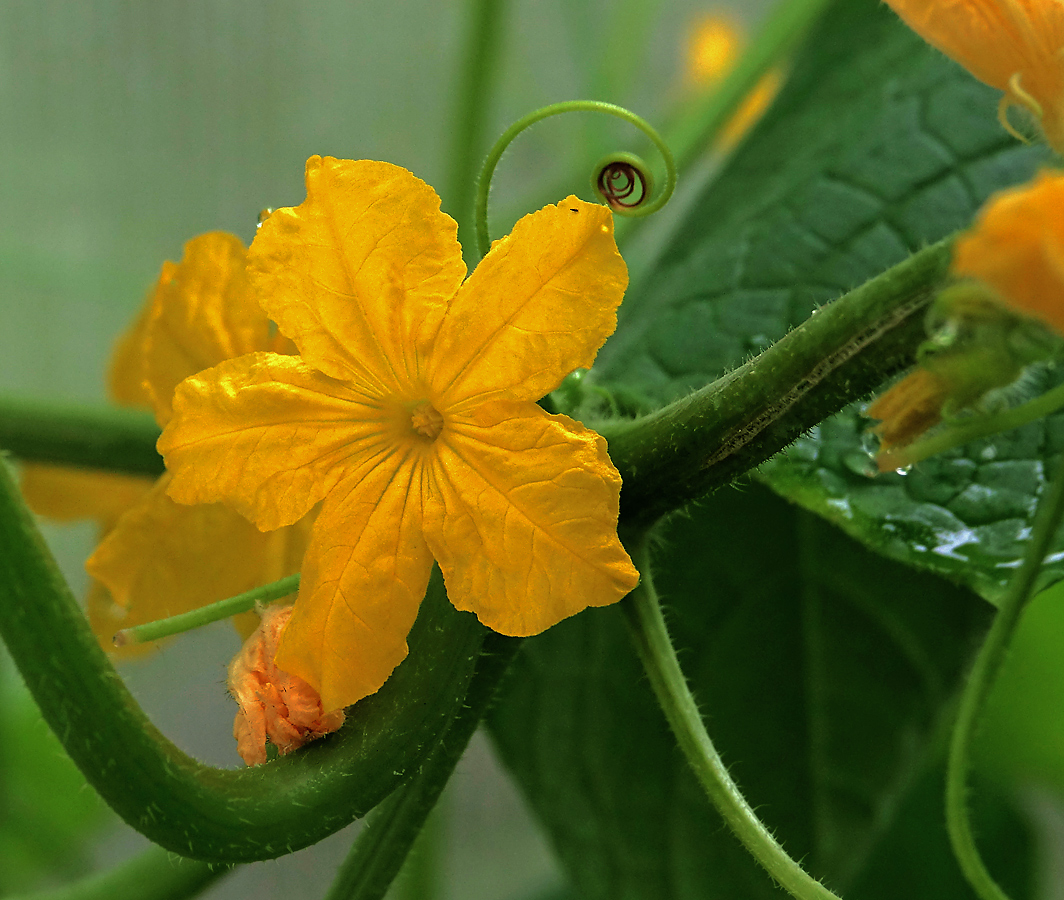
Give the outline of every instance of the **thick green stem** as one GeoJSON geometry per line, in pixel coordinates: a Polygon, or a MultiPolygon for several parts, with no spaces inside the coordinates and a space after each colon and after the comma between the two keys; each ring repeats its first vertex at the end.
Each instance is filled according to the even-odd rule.
{"type": "Polygon", "coordinates": [[[728,773],[706,730],[696,702],[691,694],[672,645],[652,581],[649,555],[645,540],[635,555],[641,578],[640,585],[620,603],[652,688],[686,758],[713,805],[738,839],[773,878],[799,900],[838,900],[837,896],[808,874],[779,844],[758,817],[728,773]]]}
{"type": "Polygon", "coordinates": [[[981,859],[971,828],[966,801],[967,781],[970,768],[970,750],[985,704],[1003,664],[1022,613],[1033,592],[1042,564],[1064,516],[1064,457],[1039,506],[1034,521],[1031,538],[1021,566],[1010,582],[993,624],[977,657],[961,700],[957,719],[951,739],[946,789],[946,812],[948,829],[954,852],[967,879],[982,900],[1008,900],[1008,896],[996,883],[981,859]]]}
{"type": "Polygon", "coordinates": [[[0,449],[6,450],[18,457],[36,461],[154,476],[162,474],[164,470],[162,458],[154,448],[160,431],[152,415],[144,411],[104,406],[96,407],[42,402],[0,396],[0,449]]]}
{"type": "Polygon", "coordinates": [[[472,248],[475,237],[473,219],[477,172],[491,106],[493,90],[497,80],[493,77],[498,57],[506,5],[505,0],[470,0],[468,7],[468,27],[457,94],[458,100],[450,133],[454,136],[450,152],[450,170],[445,193],[448,208],[453,209],[459,225],[459,242],[472,248]]]}
{"type": "Polygon", "coordinates": [[[674,153],[681,172],[714,143],[714,139],[765,74],[793,51],[822,13],[831,0],[784,0],[775,6],[736,65],[722,82],[686,112],[682,119],[669,129],[667,140],[674,153]]]}
{"type": "Polygon", "coordinates": [[[149,722],[102,652],[20,498],[9,466],[0,462],[0,631],[43,715],[85,777],[125,821],[158,844],[184,856],[218,862],[240,862],[279,856],[319,841],[377,805],[430,753],[462,707],[486,631],[471,614],[456,612],[447,601],[437,569],[409,639],[410,653],[381,690],[352,708],[342,731],[267,765],[228,771],[200,764],[173,745],[149,722]]]}
{"type": "Polygon", "coordinates": [[[75,883],[58,888],[8,898],[8,900],[182,900],[193,897],[230,871],[230,866],[216,864],[212,866],[206,863],[182,858],[154,845],[134,858],[109,871],[91,875],[75,883]]]}
{"type": "Polygon", "coordinates": [[[465,706],[433,753],[428,757],[412,780],[390,796],[373,815],[343,864],[325,900],[379,900],[395,878],[462,754],[490,704],[500,680],[522,644],[522,640],[491,633],[486,638],[465,706]]]}
{"type": "Polygon", "coordinates": [[[912,364],[915,349],[924,338],[923,315],[949,268],[951,240],[930,246],[823,308],[757,357],[688,397],[636,420],[610,420],[591,423],[608,441],[610,455],[622,476],[621,517],[625,526],[645,528],[667,513],[754,468],[818,422],[877,387],[886,376],[912,364]]]}

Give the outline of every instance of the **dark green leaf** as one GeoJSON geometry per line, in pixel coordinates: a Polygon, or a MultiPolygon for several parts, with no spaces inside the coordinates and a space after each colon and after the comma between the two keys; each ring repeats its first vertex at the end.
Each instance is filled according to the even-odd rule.
{"type": "MultiPolygon", "coordinates": [[[[907,790],[921,772],[966,664],[992,612],[970,592],[878,556],[824,522],[756,486],[742,492],[723,490],[689,517],[671,521],[658,557],[659,582],[682,661],[705,713],[711,735],[744,792],[787,849],[846,895],[886,832],[907,790]]],[[[781,896],[718,819],[686,768],[645,681],[617,610],[589,611],[528,642],[491,724],[502,753],[548,829],[583,898],[749,898],[781,896]]]]}
{"type": "MultiPolygon", "coordinates": [[[[839,0],[810,41],[777,103],[716,181],[702,193],[656,267],[622,307],[618,332],[601,352],[593,376],[629,402],[654,407],[711,380],[775,340],[817,308],[895,264],[920,247],[967,225],[985,198],[995,190],[1025,180],[1045,157],[1043,150],[1021,146],[1002,130],[994,117],[998,95],[915,37],[879,0],[839,0]]],[[[907,480],[875,478],[862,434],[868,423],[853,409],[821,427],[793,450],[763,468],[762,477],[777,491],[830,519],[879,551],[962,580],[992,599],[1010,570],[1043,480],[1042,457],[1064,445],[1064,417],[964,451],[960,458],[921,466],[907,480]]]]}

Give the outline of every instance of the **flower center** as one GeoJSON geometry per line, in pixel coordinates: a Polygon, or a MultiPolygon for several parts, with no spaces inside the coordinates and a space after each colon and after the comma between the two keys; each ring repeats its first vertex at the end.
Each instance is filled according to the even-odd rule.
{"type": "Polygon", "coordinates": [[[413,431],[430,441],[434,441],[442,431],[444,424],[444,419],[440,412],[427,401],[423,401],[413,406],[410,412],[410,420],[413,431]]]}

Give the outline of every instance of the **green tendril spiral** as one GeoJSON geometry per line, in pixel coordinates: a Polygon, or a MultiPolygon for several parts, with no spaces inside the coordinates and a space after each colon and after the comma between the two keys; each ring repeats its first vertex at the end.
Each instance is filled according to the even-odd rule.
{"type": "Polygon", "coordinates": [[[676,166],[670,149],[658,132],[641,117],[622,107],[601,101],[577,100],[549,105],[531,112],[510,126],[500,137],[490,151],[483,165],[477,186],[475,213],[478,252],[482,258],[490,248],[487,208],[491,180],[501,156],[516,137],[530,126],[550,117],[570,112],[602,112],[624,120],[641,130],[657,148],[665,164],[665,182],[660,194],[652,198],[653,182],[648,165],[639,157],[629,153],[613,154],[601,160],[595,168],[592,183],[596,194],[617,214],[627,216],[645,216],[656,212],[670,199],[676,185],[676,166]]]}

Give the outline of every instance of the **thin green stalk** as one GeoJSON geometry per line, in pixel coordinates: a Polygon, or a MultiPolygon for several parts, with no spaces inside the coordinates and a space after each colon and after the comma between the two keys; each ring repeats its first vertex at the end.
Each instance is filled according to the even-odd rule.
{"type": "Polygon", "coordinates": [[[669,146],[652,126],[639,116],[620,106],[599,101],[577,100],[553,104],[533,111],[512,124],[500,137],[493,146],[483,164],[477,185],[475,216],[478,249],[482,258],[490,248],[490,238],[488,218],[488,204],[490,185],[494,171],[507,147],[522,131],[549,117],[571,112],[594,112],[605,113],[627,121],[643,132],[652,142],[660,153],[666,169],[665,185],[658,196],[635,209],[627,210],[622,214],[630,216],[644,216],[653,214],[671,198],[676,182],[676,169],[669,146]]]}
{"type": "Polygon", "coordinates": [[[122,682],[98,644],[21,499],[9,466],[0,460],[0,633],[44,717],[89,782],[126,822],[159,845],[187,857],[220,862],[239,862],[278,857],[319,841],[377,805],[418,765],[461,711],[486,631],[471,614],[456,612],[447,599],[437,569],[409,638],[410,653],[380,691],[360,702],[341,731],[266,765],[229,771],[203,765],[178,749],[152,725],[122,682]]]}
{"type": "Polygon", "coordinates": [[[140,475],[157,476],[164,472],[163,460],[154,447],[160,431],[152,415],[146,412],[110,406],[93,406],[45,402],[0,396],[0,448],[24,459],[89,468],[97,468],[140,475]]]}
{"type": "Polygon", "coordinates": [[[465,707],[440,743],[427,759],[412,780],[392,794],[371,817],[342,866],[325,900],[378,900],[383,897],[401,868],[455,767],[492,700],[499,682],[522,644],[522,640],[491,633],[486,637],[465,707]]]}
{"type": "Polygon", "coordinates": [[[477,169],[497,79],[493,77],[497,66],[506,9],[505,0],[471,0],[468,4],[468,23],[457,94],[458,100],[451,130],[450,169],[446,185],[446,199],[448,207],[454,210],[459,226],[459,240],[462,245],[471,244],[475,235],[473,223],[477,169]]]}
{"type": "Polygon", "coordinates": [[[230,871],[230,866],[217,864],[213,865],[180,857],[153,845],[139,855],[107,872],[95,873],[75,883],[57,888],[10,897],[8,900],[184,900],[195,896],[230,871]]]}
{"type": "Polygon", "coordinates": [[[728,773],[706,730],[696,702],[691,694],[672,645],[652,581],[649,553],[645,539],[634,555],[641,575],[640,585],[620,603],[649,680],[659,703],[693,772],[715,808],[742,844],[776,881],[799,900],[839,900],[836,895],[807,873],[779,844],[758,817],[728,773]]]}
{"type": "Polygon", "coordinates": [[[124,629],[116,633],[113,640],[116,647],[153,641],[188,631],[251,610],[256,604],[270,602],[287,596],[298,591],[301,574],[297,573],[279,580],[179,615],[124,629]]]}
{"type": "Polygon", "coordinates": [[[674,152],[680,171],[684,170],[713,143],[718,134],[764,75],[793,51],[832,0],[784,0],[775,6],[735,66],[715,89],[708,93],[669,130],[667,139],[674,152]]]}
{"type": "Polygon", "coordinates": [[[968,814],[966,798],[971,746],[983,709],[998,676],[1022,613],[1032,594],[1043,562],[1064,515],[1064,456],[1038,507],[1029,544],[1020,568],[1010,582],[992,626],[978,655],[962,697],[950,744],[946,789],[946,815],[951,844],[965,877],[982,900],[1008,900],[1008,896],[998,885],[985,867],[976,845],[968,814]]]}

